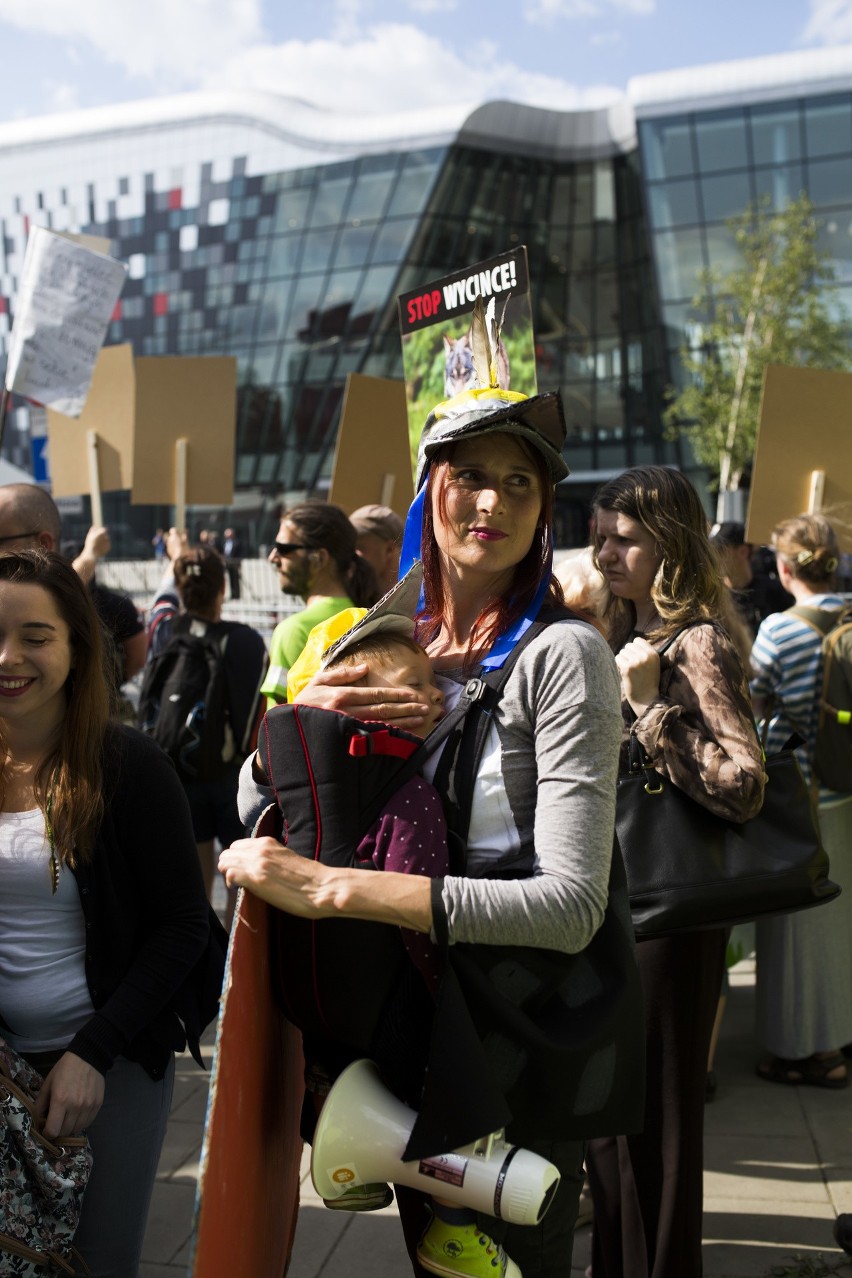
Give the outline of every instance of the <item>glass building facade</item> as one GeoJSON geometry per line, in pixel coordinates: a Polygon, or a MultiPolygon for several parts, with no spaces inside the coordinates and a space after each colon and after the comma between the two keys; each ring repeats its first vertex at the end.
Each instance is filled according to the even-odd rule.
{"type": "MultiPolygon", "coordinates": [[[[401,293],[523,243],[527,246],[540,390],[561,389],[569,428],[566,456],[573,473],[557,495],[557,528],[562,545],[583,542],[589,496],[600,481],[628,465],[652,461],[694,468],[687,451],[663,435],[666,386],[678,381],[678,350],[685,338],[699,268],[733,266],[735,249],[727,220],[764,194],[777,207],[807,189],[820,214],[822,242],[836,266],[838,306],[852,303],[852,50],[833,51],[634,80],[624,101],[594,112],[565,113],[494,102],[464,115],[449,110],[385,119],[344,120],[270,94],[194,95],[0,126],[0,355],[7,346],[27,234],[32,224],[105,236],[130,271],[106,341],[131,343],[138,355],[234,354],[239,362],[235,506],[202,514],[206,526],[235,525],[252,545],[271,540],[280,503],[327,491],[343,392],[350,371],[391,378],[403,375],[395,298],[401,293]]],[[[169,519],[169,511],[131,508],[126,498],[107,496],[106,518],[143,536],[169,519]]],[[[10,460],[28,467],[33,414],[19,406],[3,447],[10,460]]]]}

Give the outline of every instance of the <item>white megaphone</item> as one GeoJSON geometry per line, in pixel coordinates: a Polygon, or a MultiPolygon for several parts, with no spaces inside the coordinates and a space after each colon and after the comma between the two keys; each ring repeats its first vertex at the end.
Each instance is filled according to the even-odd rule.
{"type": "Polygon", "coordinates": [[[350,1186],[390,1180],[517,1225],[537,1224],[547,1210],[559,1184],[560,1174],[555,1166],[530,1150],[506,1144],[500,1131],[459,1149],[424,1159],[401,1160],[417,1115],[382,1084],[375,1063],[362,1058],[349,1066],[331,1088],[319,1117],[312,1146],[311,1175],[316,1192],[324,1199],[338,1199],[350,1186]]]}

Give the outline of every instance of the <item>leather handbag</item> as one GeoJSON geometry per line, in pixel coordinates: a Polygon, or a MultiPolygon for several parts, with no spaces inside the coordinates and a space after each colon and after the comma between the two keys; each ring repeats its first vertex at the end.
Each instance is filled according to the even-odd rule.
{"type": "Polygon", "coordinates": [[[86,1136],[62,1137],[61,1145],[52,1143],[37,1129],[34,1117],[34,1101],[42,1082],[41,1076],[0,1037],[0,1220],[0,1273],[18,1278],[44,1278],[48,1275],[88,1273],[88,1269],[72,1245],[79,1220],[80,1208],[93,1161],[86,1136]]]}
{"type": "Polygon", "coordinates": [[[829,879],[829,859],[821,843],[817,815],[805,779],[791,745],[765,760],[767,780],[762,810],[750,820],[739,824],[713,814],[652,768],[635,736],[630,736],[629,771],[618,778],[616,832],[625,867],[636,939],[660,937],[689,931],[727,926],[772,914],[790,912],[826,903],[839,895],[840,887],[829,879]]]}

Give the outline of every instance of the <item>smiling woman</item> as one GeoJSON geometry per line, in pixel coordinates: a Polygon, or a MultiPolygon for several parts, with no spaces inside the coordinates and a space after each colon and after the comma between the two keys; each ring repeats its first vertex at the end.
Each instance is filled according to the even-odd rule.
{"type": "MultiPolygon", "coordinates": [[[[95,1158],[74,1243],[95,1277],[136,1274],[157,1159],[165,1132],[174,1072],[173,1050],[188,1043],[197,1053],[201,1014],[185,983],[219,925],[208,913],[186,801],[172,766],[159,749],[136,731],[110,723],[101,628],[86,588],[66,560],[45,551],[0,554],[0,1023],[4,1039],[44,1077],[34,1108],[38,1125],[48,1139],[86,1132],[95,1158]]],[[[214,945],[210,953],[211,973],[223,971],[214,945]]]]}

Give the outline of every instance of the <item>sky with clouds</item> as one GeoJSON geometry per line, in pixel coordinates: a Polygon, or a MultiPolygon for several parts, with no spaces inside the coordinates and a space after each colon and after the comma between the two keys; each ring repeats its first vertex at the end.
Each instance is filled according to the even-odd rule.
{"type": "Polygon", "coordinates": [[[6,120],[196,89],[251,88],[280,92],[334,111],[385,112],[452,102],[475,104],[497,97],[562,108],[600,105],[624,89],[631,76],[717,61],[852,42],[852,0],[776,0],[772,7],[750,0],[500,0],[481,5],[474,0],[319,0],[307,3],[264,0],[3,0],[0,17],[5,89],[0,118],[6,120]]]}

